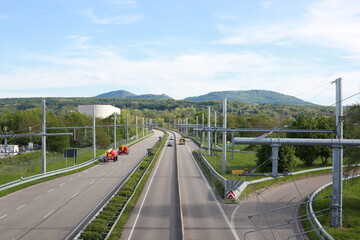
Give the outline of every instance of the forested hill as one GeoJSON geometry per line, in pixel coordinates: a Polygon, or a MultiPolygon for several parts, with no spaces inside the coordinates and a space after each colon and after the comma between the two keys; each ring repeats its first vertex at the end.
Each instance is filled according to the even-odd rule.
{"type": "Polygon", "coordinates": [[[163,100],[172,99],[172,98],[164,94],[158,95],[153,94],[149,94],[137,95],[127,91],[123,90],[119,90],[117,91],[113,91],[106,93],[101,94],[94,97],[101,97],[120,98],[127,98],[144,99],[159,100],[163,100]]]}
{"type": "Polygon", "coordinates": [[[227,91],[211,92],[207,94],[195,97],[189,97],[184,100],[193,101],[222,101],[225,97],[229,101],[236,101],[249,103],[264,104],[288,105],[302,105],[315,106],[315,104],[308,102],[302,100],[292,96],[282,94],[277,92],[262,90],[249,90],[245,91],[227,91]]]}

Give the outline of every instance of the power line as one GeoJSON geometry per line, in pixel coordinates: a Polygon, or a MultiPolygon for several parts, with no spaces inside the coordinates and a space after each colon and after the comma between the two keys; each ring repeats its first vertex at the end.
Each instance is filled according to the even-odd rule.
{"type": "MultiPolygon", "coordinates": [[[[360,92],[358,92],[346,98],[341,100],[340,102],[342,102],[351,98],[359,94],[360,94],[360,92]]],[[[333,104],[329,106],[333,106],[337,104],[338,103],[335,103],[333,104]]]]}

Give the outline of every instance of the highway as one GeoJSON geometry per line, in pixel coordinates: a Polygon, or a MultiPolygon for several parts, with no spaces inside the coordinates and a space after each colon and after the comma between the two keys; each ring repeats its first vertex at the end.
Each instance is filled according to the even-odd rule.
{"type": "MultiPolygon", "coordinates": [[[[331,175],[322,175],[296,180],[290,180],[288,183],[272,186],[265,190],[257,191],[257,194],[252,194],[244,200],[243,200],[231,211],[231,222],[243,238],[241,239],[252,240],[263,240],[285,239],[302,231],[299,223],[293,218],[297,217],[298,203],[304,201],[306,196],[307,196],[320,187],[327,183],[331,182],[331,175]],[[279,225],[280,226],[270,229],[265,229],[260,231],[250,232],[257,229],[264,228],[275,225],[279,225]],[[270,210],[271,212],[254,216],[257,213],[265,212],[270,210]],[[290,220],[294,220],[290,224],[286,224],[286,220],[290,220]]],[[[291,240],[298,239],[307,239],[303,235],[290,238],[291,240]]]]}
{"type": "Polygon", "coordinates": [[[122,239],[181,239],[182,234],[181,227],[181,214],[178,210],[179,202],[177,180],[177,171],[174,147],[165,147],[156,163],[156,164],[133,211],[126,225],[122,235],[122,239]]]}
{"type": "MultiPolygon", "coordinates": [[[[191,151],[198,148],[188,138],[185,145],[177,145],[177,152],[180,196],[183,234],[183,239],[265,239],[287,239],[287,237],[302,231],[300,225],[296,223],[285,224],[288,220],[297,217],[298,204],[309,194],[321,186],[331,181],[331,176],[325,175],[297,180],[293,180],[281,185],[274,185],[265,190],[260,191],[235,204],[224,204],[222,200],[218,198],[208,183],[191,155],[191,151]],[[276,228],[252,232],[251,231],[277,224],[284,224],[276,228]],[[251,217],[257,213],[271,210],[272,212],[251,217]],[[280,210],[273,211],[283,207],[287,207],[280,210]],[[288,208],[291,204],[295,206],[288,208]]],[[[121,238],[122,240],[139,239],[178,239],[181,235],[172,235],[178,231],[178,226],[172,224],[178,217],[177,207],[171,204],[175,194],[172,190],[174,182],[174,170],[173,147],[167,147],[159,159],[132,214],[125,227],[121,238]]],[[[307,239],[301,236],[293,239],[307,239]]]]}
{"type": "Polygon", "coordinates": [[[164,133],[155,130],[155,134],[139,143],[132,146],[129,155],[124,155],[119,157],[119,161],[113,162],[101,163],[84,171],[38,184],[13,193],[1,198],[0,199],[0,231],[2,240],[23,239],[36,240],[47,239],[65,239],[99,203],[147,153],[147,148],[151,148],[159,139],[164,133]]]}
{"type": "MultiPolygon", "coordinates": [[[[182,236],[180,235],[177,223],[181,213],[183,225],[183,239],[239,239],[235,230],[231,227],[230,222],[226,217],[220,200],[215,195],[207,183],[199,168],[196,165],[190,151],[196,147],[191,141],[187,140],[186,145],[177,145],[177,156],[179,169],[178,174],[180,190],[180,198],[182,210],[178,211],[178,206],[170,204],[177,201],[173,198],[177,195],[171,188],[176,188],[174,178],[175,170],[174,147],[166,147],[162,155],[158,160],[153,171],[133,212],[124,229],[121,239],[178,239],[182,236]]],[[[181,136],[177,135],[177,139],[181,136]]]]}

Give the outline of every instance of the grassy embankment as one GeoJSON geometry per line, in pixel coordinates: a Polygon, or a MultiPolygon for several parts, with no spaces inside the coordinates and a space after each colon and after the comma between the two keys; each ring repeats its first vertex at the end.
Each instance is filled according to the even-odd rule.
{"type": "MultiPolygon", "coordinates": [[[[360,190],[360,179],[351,179],[353,180],[344,181],[343,188],[343,226],[338,228],[327,228],[326,230],[334,239],[339,240],[355,240],[359,239],[360,231],[360,190]]],[[[331,204],[331,199],[329,198],[313,202],[313,207],[314,211],[317,211],[328,208],[331,204]]],[[[331,220],[331,215],[327,215],[318,218],[321,223],[323,227],[330,226],[331,220]]],[[[331,195],[332,188],[328,187],[318,195],[317,195],[315,199],[331,195]]],[[[303,223],[305,230],[311,230],[312,228],[308,221],[304,221],[303,223]]],[[[300,215],[305,215],[307,210],[303,206],[300,210],[300,215]]],[[[309,234],[310,239],[318,239],[318,237],[313,233],[309,234]]]]}

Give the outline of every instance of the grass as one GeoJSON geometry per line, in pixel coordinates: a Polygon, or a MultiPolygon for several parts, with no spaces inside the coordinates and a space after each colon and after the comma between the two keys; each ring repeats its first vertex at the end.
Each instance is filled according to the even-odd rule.
{"type": "MultiPolygon", "coordinates": [[[[31,176],[42,173],[42,155],[41,151],[35,151],[30,153],[20,154],[12,157],[4,158],[0,160],[0,185],[17,180],[26,177],[31,176]]],[[[72,158],[65,159],[63,154],[47,152],[46,160],[47,167],[46,171],[50,171],[59,169],[74,165],[74,159],[72,158]]],[[[93,153],[92,149],[80,149],[78,152],[78,156],[76,160],[76,164],[80,164],[93,158],[93,153]]],[[[100,149],[97,152],[97,156],[101,155],[106,150],[100,149]]]]}
{"type": "MultiPolygon", "coordinates": [[[[222,174],[222,152],[214,152],[214,155],[212,156],[207,155],[207,151],[202,151],[203,155],[214,168],[214,169],[224,177],[229,180],[245,181],[254,180],[262,177],[237,176],[233,176],[231,173],[232,170],[239,170],[247,168],[247,169],[252,170],[256,168],[256,154],[251,152],[247,153],[234,153],[234,159],[232,159],[232,153],[230,152],[227,153],[227,162],[226,173],[222,174]]],[[[297,164],[295,168],[290,172],[294,172],[298,171],[311,169],[331,166],[331,160],[328,164],[324,165],[321,162],[321,158],[315,160],[312,166],[306,166],[300,159],[296,159],[297,164]]]]}
{"type": "MultiPolygon", "coordinates": [[[[327,229],[327,231],[334,239],[341,240],[352,240],[359,239],[360,229],[360,190],[360,179],[358,178],[344,181],[343,186],[343,227],[331,228],[327,229]]],[[[315,211],[323,209],[330,207],[331,203],[331,199],[325,199],[314,202],[313,206],[315,211]]],[[[318,219],[324,227],[331,225],[331,216],[318,217],[318,219]]],[[[316,198],[320,198],[322,197],[331,195],[332,187],[328,187],[328,188],[321,192],[316,198]]]]}

